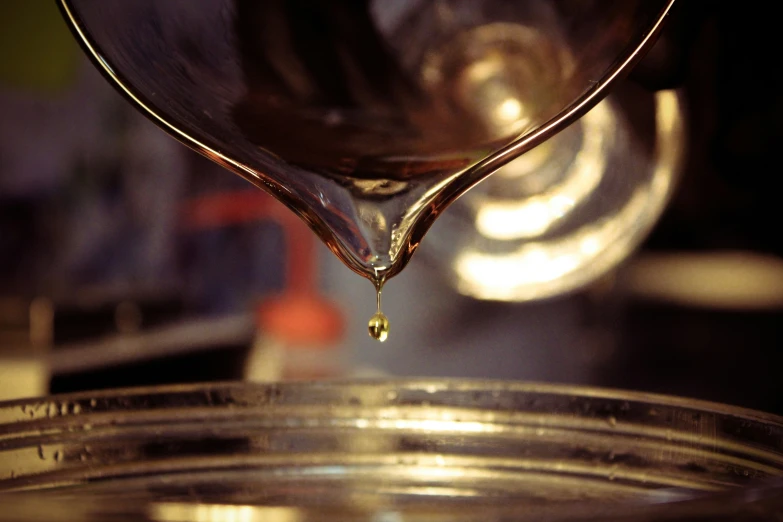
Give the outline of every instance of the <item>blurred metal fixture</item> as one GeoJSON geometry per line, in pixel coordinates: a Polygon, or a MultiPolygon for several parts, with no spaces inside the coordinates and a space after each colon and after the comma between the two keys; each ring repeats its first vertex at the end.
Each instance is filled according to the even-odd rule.
{"type": "Polygon", "coordinates": [[[632,261],[623,273],[622,280],[624,288],[637,298],[714,310],[783,310],[783,260],[775,256],[749,252],[730,251],[726,252],[677,252],[662,254],[646,254],[632,261]]]}

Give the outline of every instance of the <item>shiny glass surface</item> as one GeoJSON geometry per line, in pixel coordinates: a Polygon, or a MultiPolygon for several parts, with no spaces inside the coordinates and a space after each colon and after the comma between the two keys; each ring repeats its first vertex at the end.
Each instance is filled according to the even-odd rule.
{"type": "Polygon", "coordinates": [[[783,473],[783,418],[722,405],[647,394],[555,385],[437,380],[311,383],[267,385],[224,384],[115,391],[0,403],[0,520],[154,520],[158,521],[301,520],[487,521],[568,520],[777,520],[783,509],[780,478],[783,473]]]}
{"type": "Polygon", "coordinates": [[[430,0],[337,2],[304,0],[167,0],[60,0],[63,12],[97,65],[128,98],[173,136],[276,196],[303,218],[350,268],[371,279],[384,280],[400,272],[437,216],[460,195],[501,166],[564,129],[604,97],[613,81],[630,68],[652,41],[674,0],[630,0],[622,2],[576,0],[518,1],[430,0]]]}
{"type": "Polygon", "coordinates": [[[421,249],[421,255],[441,272],[458,291],[474,298],[499,301],[529,301],[543,299],[580,289],[612,271],[642,242],[665,208],[684,167],[687,147],[685,101],[677,90],[668,90],[652,93],[630,82],[621,82],[610,95],[575,123],[537,148],[510,162],[488,179],[468,192],[437,220],[421,249]]]}

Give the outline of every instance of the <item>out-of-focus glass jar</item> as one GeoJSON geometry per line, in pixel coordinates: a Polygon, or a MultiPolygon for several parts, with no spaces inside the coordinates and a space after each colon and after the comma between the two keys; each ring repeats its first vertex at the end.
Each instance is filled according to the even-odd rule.
{"type": "Polygon", "coordinates": [[[0,403],[0,520],[102,521],[119,520],[240,522],[249,521],[369,520],[373,521],[680,520],[778,520],[783,512],[783,493],[778,479],[783,473],[783,418],[721,405],[646,394],[552,385],[436,380],[374,382],[198,385],[84,394],[0,403]]]}

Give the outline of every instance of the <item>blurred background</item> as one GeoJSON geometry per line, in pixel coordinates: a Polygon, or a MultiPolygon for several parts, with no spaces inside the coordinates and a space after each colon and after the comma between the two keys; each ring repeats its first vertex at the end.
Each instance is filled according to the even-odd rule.
{"type": "Polygon", "coordinates": [[[346,268],[276,202],[173,140],[135,111],[99,74],[77,46],[52,0],[6,0],[0,23],[0,399],[98,388],[216,380],[372,376],[438,376],[515,379],[597,385],[682,395],[783,413],[783,251],[776,177],[783,116],[774,21],[761,7],[730,8],[726,2],[681,1],[660,42],[628,82],[650,89],[677,89],[683,101],[685,163],[665,213],[639,251],[613,271],[578,291],[541,301],[518,303],[484,300],[461,293],[438,256],[418,255],[384,292],[384,310],[393,324],[389,340],[382,345],[368,338],[365,325],[375,306],[373,287],[346,268]],[[306,300],[291,289],[308,280],[306,300]]]}

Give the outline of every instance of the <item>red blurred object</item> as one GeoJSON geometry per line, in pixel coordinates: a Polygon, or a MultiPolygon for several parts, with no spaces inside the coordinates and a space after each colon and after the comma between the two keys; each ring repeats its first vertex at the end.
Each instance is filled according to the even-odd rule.
{"type": "Polygon", "coordinates": [[[281,226],[287,251],[286,278],[284,289],[280,295],[263,301],[256,309],[256,321],[261,332],[284,342],[291,348],[303,347],[328,349],[335,346],[344,333],[344,322],[342,313],[336,305],[319,294],[317,282],[317,266],[315,260],[315,238],[304,222],[265,192],[254,190],[226,192],[205,196],[189,201],[185,206],[182,214],[184,226],[189,229],[211,229],[261,220],[272,220],[281,226]]]}

